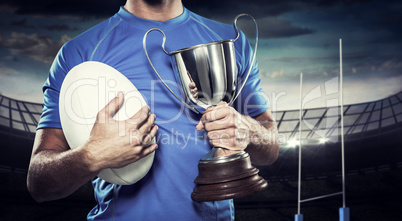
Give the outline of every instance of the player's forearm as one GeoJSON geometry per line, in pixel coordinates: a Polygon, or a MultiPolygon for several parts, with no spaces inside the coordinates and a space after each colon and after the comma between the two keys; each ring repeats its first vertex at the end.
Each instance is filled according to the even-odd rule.
{"type": "Polygon", "coordinates": [[[35,200],[39,202],[58,199],[68,196],[80,187],[97,175],[98,171],[96,171],[91,167],[88,156],[83,148],[76,148],[61,152],[53,150],[43,150],[36,154],[32,157],[28,173],[27,182],[28,189],[35,200]]]}
{"type": "Polygon", "coordinates": [[[279,149],[278,132],[277,127],[275,121],[267,121],[267,120],[260,122],[250,117],[246,117],[246,119],[251,126],[251,129],[249,134],[250,138],[250,142],[246,149],[250,156],[253,163],[259,165],[269,165],[275,162],[278,156],[279,149]]]}

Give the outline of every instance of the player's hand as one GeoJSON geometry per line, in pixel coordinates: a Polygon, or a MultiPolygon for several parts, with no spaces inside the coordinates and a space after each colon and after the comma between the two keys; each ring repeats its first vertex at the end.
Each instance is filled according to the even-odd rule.
{"type": "Polygon", "coordinates": [[[190,82],[189,84],[189,88],[192,95],[195,100],[198,100],[198,88],[197,88],[195,83],[194,82],[190,82]]]}
{"type": "Polygon", "coordinates": [[[222,156],[237,153],[243,150],[247,147],[250,142],[250,134],[251,126],[244,116],[243,116],[225,102],[220,102],[217,106],[207,109],[204,113],[196,127],[197,131],[198,130],[206,129],[208,135],[209,141],[214,147],[220,147],[224,149],[218,150],[217,156],[222,156]]]}
{"type": "Polygon", "coordinates": [[[149,114],[150,110],[149,106],[145,106],[138,111],[134,116],[124,121],[117,121],[112,118],[122,105],[124,100],[124,96],[123,93],[119,93],[119,95],[110,101],[97,115],[96,121],[91,131],[89,140],[87,144],[88,150],[93,163],[93,167],[99,170],[106,168],[120,168],[136,161],[146,156],[154,151],[158,147],[157,144],[150,144],[150,142],[157,132],[158,126],[154,124],[156,116],[153,114],[149,114]]]}

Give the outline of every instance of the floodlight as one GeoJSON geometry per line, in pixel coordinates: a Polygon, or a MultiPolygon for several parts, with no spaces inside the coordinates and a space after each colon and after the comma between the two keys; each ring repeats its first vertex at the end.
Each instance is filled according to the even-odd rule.
{"type": "Polygon", "coordinates": [[[287,141],[287,146],[290,147],[295,147],[299,145],[299,140],[295,139],[292,139],[287,141]]]}
{"type": "Polygon", "coordinates": [[[319,144],[323,144],[329,141],[329,139],[325,137],[319,139],[319,144]]]}

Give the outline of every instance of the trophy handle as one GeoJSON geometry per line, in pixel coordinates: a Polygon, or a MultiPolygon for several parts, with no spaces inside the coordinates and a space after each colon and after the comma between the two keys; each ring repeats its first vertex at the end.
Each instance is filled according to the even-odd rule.
{"type": "Polygon", "coordinates": [[[258,42],[258,26],[256,21],[253,16],[252,16],[248,14],[240,14],[235,17],[233,24],[234,27],[236,32],[236,38],[232,40],[234,42],[239,38],[240,34],[239,30],[237,26],[237,21],[239,17],[246,16],[250,17],[253,21],[255,26],[255,41],[254,52],[252,57],[250,66],[249,71],[248,69],[245,79],[244,77],[244,81],[242,84],[239,88],[236,95],[231,100],[229,103],[230,107],[231,106],[242,90],[246,83],[252,68],[254,64],[257,50],[258,42]]]}
{"type": "Polygon", "coordinates": [[[174,93],[162,78],[159,74],[151,61],[146,48],[146,39],[149,33],[153,31],[158,31],[163,34],[162,48],[164,52],[168,55],[170,55],[165,49],[165,45],[166,37],[164,33],[161,29],[157,28],[152,28],[146,32],[143,38],[143,47],[147,58],[152,68],[158,77],[167,89],[179,100],[189,108],[198,114],[201,113],[192,106],[183,101],[179,96],[174,93]]]}

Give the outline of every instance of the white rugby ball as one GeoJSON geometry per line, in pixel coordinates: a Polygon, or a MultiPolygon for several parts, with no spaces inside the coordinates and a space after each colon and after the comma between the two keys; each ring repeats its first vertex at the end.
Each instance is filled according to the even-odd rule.
{"type": "MultiPolygon", "coordinates": [[[[100,62],[90,61],[79,64],[71,69],[66,76],[61,86],[59,105],[60,118],[63,132],[71,149],[85,144],[89,138],[92,127],[95,122],[97,113],[106,106],[109,101],[117,96],[118,92],[124,92],[124,103],[113,118],[120,121],[125,120],[131,117],[144,106],[147,105],[142,96],[134,85],[122,74],[111,66],[100,62]]],[[[141,179],[147,174],[151,167],[154,159],[155,151],[147,156],[133,163],[121,168],[110,168],[102,170],[98,175],[98,177],[111,183],[122,185],[129,185],[135,183],[141,179]]],[[[155,139],[151,141],[154,143],[155,139]]]]}

